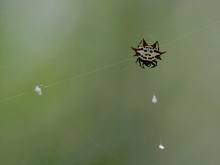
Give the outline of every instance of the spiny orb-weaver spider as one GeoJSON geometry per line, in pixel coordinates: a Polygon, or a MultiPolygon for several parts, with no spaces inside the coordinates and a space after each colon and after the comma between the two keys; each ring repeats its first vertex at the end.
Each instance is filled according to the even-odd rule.
{"type": "Polygon", "coordinates": [[[145,40],[144,39],[139,43],[138,48],[135,48],[131,47],[135,52],[137,54],[133,55],[138,57],[136,61],[136,63],[139,62],[140,68],[141,66],[144,70],[144,65],[148,67],[149,67],[153,68],[157,66],[157,61],[158,59],[162,60],[160,56],[165,53],[167,52],[165,51],[163,52],[159,51],[159,43],[157,40],[155,43],[151,44],[147,44],[145,40]],[[141,44],[142,42],[142,46],[140,46],[141,44]]]}

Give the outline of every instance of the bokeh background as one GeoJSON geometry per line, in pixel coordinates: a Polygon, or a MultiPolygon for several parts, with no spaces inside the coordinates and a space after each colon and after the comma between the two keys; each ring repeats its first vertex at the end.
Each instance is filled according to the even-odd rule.
{"type": "Polygon", "coordinates": [[[171,165],[220,165],[220,87],[220,1],[200,0],[99,0],[0,0],[0,142],[0,165],[7,165],[171,165]],[[167,51],[159,62],[158,67],[142,69],[135,62],[134,52],[130,47],[136,47],[143,37],[149,44],[159,40],[161,51],[167,51]],[[33,91],[38,84],[42,90],[42,97],[33,91]],[[158,101],[155,105],[150,101],[155,93],[158,101]],[[161,142],[165,146],[164,150],[157,148],[161,142]]]}

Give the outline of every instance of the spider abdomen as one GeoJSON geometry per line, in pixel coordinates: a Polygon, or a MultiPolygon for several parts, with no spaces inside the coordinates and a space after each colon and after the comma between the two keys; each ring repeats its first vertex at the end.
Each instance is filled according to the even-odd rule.
{"type": "Polygon", "coordinates": [[[132,48],[135,52],[136,54],[133,56],[138,56],[136,62],[139,62],[139,65],[143,68],[145,66],[153,68],[157,66],[157,60],[160,59],[161,61],[161,57],[160,56],[165,53],[166,53],[166,51],[164,52],[159,51],[159,42],[157,41],[153,44],[147,44],[145,40],[143,39],[138,46],[138,48],[132,48]],[[139,45],[142,43],[142,46],[139,45]]]}

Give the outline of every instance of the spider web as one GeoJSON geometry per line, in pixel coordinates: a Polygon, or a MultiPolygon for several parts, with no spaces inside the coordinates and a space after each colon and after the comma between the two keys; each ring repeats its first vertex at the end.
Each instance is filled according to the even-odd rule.
{"type": "MultiPolygon", "coordinates": [[[[149,85],[151,89],[145,89],[149,92],[147,97],[143,88],[144,84],[150,81],[149,77],[154,76],[160,71],[160,67],[164,69],[165,64],[172,60],[168,55],[171,49],[181,41],[189,41],[189,37],[205,34],[210,34],[206,30],[216,26],[220,23],[220,19],[198,27],[189,29],[173,39],[161,41],[158,38],[165,33],[163,30],[150,30],[140,37],[146,36],[146,40],[153,43],[154,41],[159,40],[161,50],[168,51],[164,60],[159,62],[159,66],[153,70],[148,69],[142,70],[138,65],[134,63],[135,59],[132,55],[132,50],[128,51],[128,55],[122,51],[119,52],[120,57],[111,57],[108,59],[99,55],[94,58],[87,59],[86,64],[97,59],[100,63],[98,67],[95,62],[92,66],[84,66],[84,56],[79,57],[79,69],[72,71],[67,68],[73,63],[63,60],[59,63],[47,62],[48,66],[54,69],[57,66],[64,67],[63,64],[68,66],[62,70],[66,71],[61,79],[51,72],[51,81],[46,78],[46,83],[33,78],[28,85],[29,90],[1,98],[1,115],[11,120],[14,119],[14,123],[6,120],[2,120],[2,128],[12,130],[7,133],[2,135],[1,140],[5,150],[7,145],[13,150],[14,160],[9,161],[6,154],[5,162],[7,160],[12,164],[18,162],[21,164],[93,164],[112,164],[139,165],[147,161],[143,156],[148,154],[149,150],[158,155],[156,159],[150,159],[149,162],[153,162],[157,159],[160,159],[153,164],[168,164],[172,162],[180,164],[184,160],[175,161],[175,158],[182,154],[184,155],[189,146],[195,143],[195,139],[201,139],[200,144],[205,141],[203,134],[196,135],[192,138],[188,136],[188,143],[180,145],[181,149],[174,148],[171,152],[160,153],[151,146],[148,141],[154,143],[158,140],[158,144],[152,145],[158,149],[160,138],[166,144],[172,144],[169,140],[169,134],[164,135],[160,128],[165,128],[159,123],[156,128],[158,132],[151,137],[147,133],[141,138],[134,136],[136,130],[131,128],[131,132],[126,130],[127,126],[122,123],[134,123],[139,121],[131,118],[125,119],[123,118],[134,115],[134,112],[126,111],[123,107],[128,99],[121,99],[118,101],[107,96],[105,101],[103,98],[109,93],[104,93],[98,94],[98,91],[103,89],[103,84],[107,84],[107,88],[110,88],[109,80],[114,85],[120,82],[114,82],[114,78],[117,80],[122,75],[129,72],[131,78],[137,80],[139,74],[146,76],[145,80],[141,85],[137,82],[135,89],[142,88],[136,93],[140,93],[139,98],[135,98],[133,104],[138,100],[150,98],[154,94],[163,93],[157,82],[149,85]],[[106,102],[106,109],[97,103],[94,104],[87,99],[97,96],[100,101],[106,102]],[[37,96],[33,89],[36,85],[40,85],[43,92],[43,96],[37,96]],[[127,145],[131,142],[136,142],[137,146],[131,145],[135,151],[127,152],[127,145]],[[85,91],[80,92],[83,88],[79,84],[89,80],[88,84],[84,84],[85,91]],[[116,104],[116,110],[109,111],[108,106],[114,107],[113,104],[116,104]],[[116,135],[121,133],[126,134],[115,140],[116,135]],[[149,148],[146,153],[141,146],[142,144],[149,148]],[[80,105],[87,104],[92,107],[92,110],[80,105]],[[77,105],[71,109],[72,101],[77,105]],[[84,99],[87,91],[89,96],[84,99]],[[132,138],[143,141],[138,142],[132,138]],[[26,110],[33,106],[34,109],[26,110]],[[106,73],[110,77],[104,77],[106,73]],[[97,78],[103,76],[103,80],[97,78]],[[61,98],[61,102],[56,102],[61,98]],[[131,154],[133,158],[128,158],[131,154]],[[121,118],[125,121],[120,122],[121,118]],[[99,125],[98,129],[94,128],[99,125]],[[114,116],[119,116],[119,119],[114,116]],[[15,128],[19,131],[13,130],[15,128]],[[82,65],[86,68],[81,67],[82,65]]],[[[119,95],[127,98],[132,97],[134,90],[130,89],[131,85],[121,85],[113,87],[113,93],[122,88],[133,91],[119,95]]],[[[133,106],[133,110],[142,117],[148,115],[156,117],[161,112],[147,113],[139,110],[139,107],[133,106]]],[[[20,63],[17,65],[2,65],[1,70],[3,71],[8,69],[25,68],[30,66],[20,63]]],[[[131,45],[127,45],[126,49],[137,44],[141,38],[136,38],[137,41],[130,41],[131,45]]],[[[142,129],[137,131],[140,135],[146,125],[151,124],[152,120],[147,117],[151,122],[144,123],[142,129]]],[[[87,6],[80,6],[80,9],[86,9],[97,3],[93,2],[87,6]]],[[[154,107],[149,106],[155,111],[162,106],[155,105],[154,107]]],[[[160,94],[159,101],[166,105],[162,100],[164,95],[160,94]]],[[[215,135],[217,135],[211,131],[209,126],[207,130],[215,135]]],[[[23,85],[18,85],[26,89],[28,88],[23,85]]],[[[145,128],[149,131],[152,132],[151,128],[145,128]]],[[[108,40],[113,41],[113,38],[109,37],[108,40]]],[[[10,94],[15,92],[8,90],[10,94]]],[[[162,116],[158,118],[164,121],[162,116]]],[[[101,51],[98,47],[94,49],[101,51]]],[[[132,0],[130,6],[133,6],[132,0]]],[[[109,92],[112,90],[103,90],[109,92]]],[[[158,124],[155,120],[154,124],[158,124]]],[[[165,115],[163,112],[161,116],[165,115]]]]}
{"type": "MultiPolygon", "coordinates": [[[[75,79],[100,71],[114,66],[117,65],[128,62],[132,61],[135,59],[132,57],[119,61],[115,62],[109,65],[104,66],[90,71],[77,75],[72,76],[63,80],[52,83],[48,85],[41,85],[43,86],[42,89],[49,88],[66,82],[75,79]]],[[[203,26],[184,35],[173,40],[167,42],[161,45],[165,46],[168,45],[169,45],[177,41],[185,38],[196,33],[200,32],[200,31],[215,25],[219,23],[220,23],[220,20],[216,20],[218,21],[213,22],[210,24],[203,26]]],[[[11,97],[2,99],[1,101],[5,101],[9,100],[29,94],[35,92],[34,90],[30,90],[30,91],[25,92],[11,97]]],[[[148,34],[147,35],[152,41],[155,40],[153,36],[148,34]]],[[[1,68],[15,67],[17,66],[1,66],[1,68]]]]}

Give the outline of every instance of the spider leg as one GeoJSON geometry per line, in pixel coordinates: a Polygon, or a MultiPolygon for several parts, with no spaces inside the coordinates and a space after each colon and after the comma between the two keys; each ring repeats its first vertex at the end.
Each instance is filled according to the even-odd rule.
{"type": "Polygon", "coordinates": [[[142,67],[142,64],[140,58],[138,58],[139,65],[142,67]]]}
{"type": "Polygon", "coordinates": [[[139,63],[142,68],[145,69],[144,66],[144,61],[140,59],[139,58],[139,63]]]}
{"type": "Polygon", "coordinates": [[[141,40],[137,47],[139,48],[139,47],[142,42],[142,40],[141,40]]]}
{"type": "Polygon", "coordinates": [[[157,49],[157,50],[161,49],[159,47],[159,42],[157,40],[153,45],[152,43],[152,47],[157,49]]]}
{"type": "Polygon", "coordinates": [[[150,62],[152,63],[150,64],[154,65],[150,68],[153,68],[157,66],[157,62],[158,61],[154,60],[150,62]]]}
{"type": "Polygon", "coordinates": [[[158,50],[160,49],[158,40],[157,42],[158,50]]]}
{"type": "Polygon", "coordinates": [[[147,67],[150,67],[151,66],[151,62],[150,61],[148,65],[147,63],[147,67]]]}
{"type": "Polygon", "coordinates": [[[142,61],[142,68],[145,69],[144,67],[144,63],[142,61]]]}
{"type": "Polygon", "coordinates": [[[150,67],[151,66],[151,62],[149,61],[145,61],[143,62],[145,66],[150,67]]]}
{"type": "Polygon", "coordinates": [[[152,61],[155,62],[156,67],[158,62],[155,60],[152,61]]]}
{"type": "Polygon", "coordinates": [[[137,58],[136,63],[139,62],[140,67],[144,68],[143,61],[139,58],[137,58]]]}

